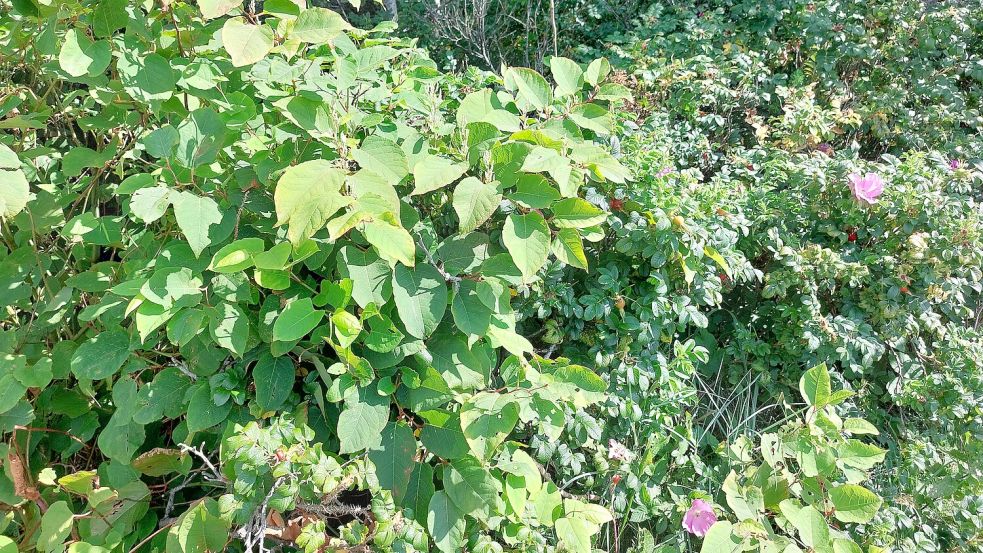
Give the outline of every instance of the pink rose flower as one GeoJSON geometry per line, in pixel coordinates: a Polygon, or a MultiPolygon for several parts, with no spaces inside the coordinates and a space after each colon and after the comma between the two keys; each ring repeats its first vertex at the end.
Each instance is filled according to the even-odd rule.
{"type": "Polygon", "coordinates": [[[683,525],[686,530],[692,534],[701,537],[705,536],[713,524],[717,523],[717,518],[711,505],[701,499],[697,499],[692,502],[691,507],[684,516],[683,521],[683,525]]]}
{"type": "Polygon", "coordinates": [[[848,176],[850,189],[854,197],[859,201],[869,204],[876,203],[877,198],[884,190],[884,183],[880,176],[874,173],[868,173],[864,176],[854,173],[848,176]]]}

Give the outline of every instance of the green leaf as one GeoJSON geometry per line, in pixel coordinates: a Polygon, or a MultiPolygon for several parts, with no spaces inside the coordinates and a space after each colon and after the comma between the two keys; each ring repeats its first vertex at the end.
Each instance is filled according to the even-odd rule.
{"type": "Polygon", "coordinates": [[[497,209],[502,199],[502,195],[498,190],[497,183],[486,184],[474,177],[464,178],[456,187],[453,196],[453,207],[460,221],[459,232],[463,234],[472,231],[485,222],[497,209]]]}
{"type": "Polygon", "coordinates": [[[427,527],[437,549],[443,553],[458,553],[463,550],[465,529],[466,525],[465,517],[449,498],[445,491],[437,491],[430,500],[427,518],[427,527]]]}
{"type": "Polygon", "coordinates": [[[388,263],[384,261],[372,250],[363,251],[351,246],[345,246],[340,251],[338,257],[338,270],[342,278],[349,278],[353,283],[351,296],[360,307],[365,308],[370,302],[380,306],[386,304],[392,296],[392,271],[388,263]]]}
{"type": "Polygon", "coordinates": [[[865,443],[855,439],[848,439],[837,447],[837,462],[848,467],[860,470],[868,470],[885,460],[885,451],[877,446],[865,443]]]}
{"type": "Polygon", "coordinates": [[[528,495],[524,477],[508,474],[505,481],[505,496],[510,506],[517,516],[522,517],[525,511],[528,495]]]}
{"type": "Polygon", "coordinates": [[[415,186],[411,195],[421,195],[439,189],[455,181],[463,175],[468,168],[467,163],[458,163],[440,156],[428,154],[421,157],[414,166],[413,171],[415,186]]]}
{"type": "Polygon", "coordinates": [[[720,253],[714,248],[710,246],[703,246],[704,255],[710,258],[724,271],[726,275],[731,276],[732,274],[729,265],[720,253]]]}
{"type": "Polygon", "coordinates": [[[491,459],[499,447],[518,422],[519,414],[518,406],[511,402],[491,410],[487,410],[469,403],[462,408],[460,415],[463,432],[473,454],[478,458],[487,461],[491,459]]]}
{"type": "Polygon", "coordinates": [[[359,148],[351,153],[362,169],[367,169],[384,178],[387,183],[394,186],[398,184],[409,172],[406,155],[392,140],[374,135],[370,135],[364,140],[359,148]]]}
{"type": "Polygon", "coordinates": [[[449,237],[438,247],[437,257],[443,264],[444,271],[452,275],[468,274],[478,268],[482,262],[488,258],[489,247],[488,236],[482,233],[471,233],[449,237]]]}
{"type": "Polygon", "coordinates": [[[17,154],[5,144],[0,143],[0,169],[9,170],[19,170],[22,164],[17,154]]]}
{"type": "Polygon", "coordinates": [[[502,236],[503,241],[516,266],[522,272],[524,282],[531,280],[543,266],[547,260],[550,249],[550,232],[545,220],[541,214],[534,212],[523,215],[513,213],[507,219],[502,236]]]}
{"type": "Polygon", "coordinates": [[[362,330],[361,320],[354,315],[344,310],[339,310],[332,313],[331,320],[334,326],[334,332],[340,346],[344,348],[350,347],[362,330]]]}
{"type": "Polygon", "coordinates": [[[210,235],[212,228],[222,222],[223,217],[218,205],[213,199],[206,197],[201,197],[189,192],[182,191],[171,193],[171,201],[174,208],[175,216],[178,225],[188,242],[197,258],[212,242],[210,235]]]}
{"type": "Polygon", "coordinates": [[[278,180],[274,196],[277,218],[277,225],[288,225],[288,237],[293,244],[297,245],[304,239],[309,238],[324,227],[329,218],[340,209],[350,203],[351,199],[341,194],[340,190],[345,180],[345,174],[325,160],[313,160],[288,168],[278,180]]]}
{"type": "Polygon", "coordinates": [[[879,435],[878,429],[872,424],[864,419],[858,418],[848,418],[843,421],[843,431],[853,435],[879,435]]]}
{"type": "Polygon", "coordinates": [[[446,384],[455,389],[471,390],[485,385],[489,374],[494,365],[494,352],[486,342],[469,343],[464,334],[437,333],[433,336],[427,345],[433,357],[433,364],[446,384]]]}
{"type": "Polygon", "coordinates": [[[64,541],[68,538],[71,533],[75,517],[66,501],[57,501],[49,506],[41,518],[41,529],[37,541],[37,549],[46,553],[62,550],[64,541]]]}
{"type": "Polygon", "coordinates": [[[241,0],[198,0],[197,4],[202,14],[205,19],[212,19],[220,17],[227,14],[232,10],[242,5],[241,0]]]}
{"type": "Polygon", "coordinates": [[[52,362],[51,358],[43,357],[34,364],[29,367],[26,363],[22,363],[14,369],[14,375],[26,388],[37,388],[44,389],[51,381],[53,377],[52,362]]]}
{"type": "Polygon", "coordinates": [[[577,105],[570,111],[569,116],[571,120],[581,127],[592,131],[600,135],[608,135],[613,132],[614,124],[614,117],[608,110],[594,103],[586,103],[577,105]]]}
{"type": "Polygon", "coordinates": [[[313,309],[312,299],[308,297],[299,299],[289,304],[277,318],[273,328],[273,338],[278,341],[289,342],[301,339],[312,331],[323,319],[325,311],[313,309]]]}
{"type": "Polygon", "coordinates": [[[579,185],[574,181],[572,167],[569,159],[559,154],[556,150],[536,145],[522,161],[521,171],[529,173],[547,172],[558,184],[561,194],[566,197],[572,197],[576,195],[576,189],[579,185]]]}
{"type": "Polygon", "coordinates": [[[552,224],[558,228],[587,228],[604,222],[607,217],[607,213],[581,198],[567,198],[554,203],[551,208],[553,213],[552,224]]]}
{"type": "Polygon", "coordinates": [[[302,11],[295,21],[292,29],[289,34],[290,38],[310,43],[321,44],[330,41],[352,27],[338,13],[324,8],[313,7],[302,11]]]}
{"type": "Polygon", "coordinates": [[[227,302],[220,302],[214,309],[210,310],[209,329],[215,343],[241,357],[245,352],[250,327],[248,317],[238,305],[227,302]]]}
{"type": "Polygon", "coordinates": [[[146,223],[151,223],[157,220],[163,216],[171,202],[171,190],[165,186],[157,186],[138,189],[131,195],[130,207],[132,214],[146,223]]]}
{"type": "Polygon", "coordinates": [[[445,467],[444,480],[445,490],[448,496],[461,512],[468,515],[474,515],[480,512],[487,512],[496,501],[501,490],[501,483],[490,474],[475,458],[465,457],[454,461],[449,465],[445,467]]]}
{"type": "Polygon", "coordinates": [[[552,244],[552,251],[558,260],[571,266],[586,270],[588,269],[588,263],[580,234],[575,229],[569,228],[565,228],[559,230],[552,244]]]}
{"type": "Polygon", "coordinates": [[[183,513],[167,534],[166,543],[166,553],[201,553],[225,549],[229,531],[230,523],[224,520],[220,515],[219,503],[210,497],[196,503],[183,513]]]}
{"type": "Polygon", "coordinates": [[[201,382],[190,397],[186,418],[187,427],[189,432],[198,432],[212,427],[221,423],[227,419],[233,405],[233,401],[226,401],[221,405],[216,405],[213,400],[211,391],[207,382],[201,382]]]}
{"type": "Polygon", "coordinates": [[[288,356],[273,357],[269,352],[263,352],[259,357],[252,371],[256,394],[256,402],[263,411],[274,411],[280,408],[289,396],[294,384],[295,372],[294,364],[288,356]]]}
{"type": "Polygon", "coordinates": [[[420,437],[423,444],[430,452],[445,459],[455,459],[463,457],[469,453],[469,446],[463,432],[460,418],[457,413],[440,409],[422,411],[418,414],[427,422],[421,431],[420,437]]]}
{"type": "Polygon", "coordinates": [[[112,35],[116,31],[126,26],[129,18],[127,11],[128,4],[127,0],[101,0],[92,14],[92,26],[95,36],[100,37],[107,37],[112,35]]]}
{"type": "Polygon", "coordinates": [[[800,392],[809,405],[817,409],[821,409],[827,405],[831,394],[831,385],[830,376],[827,370],[825,363],[823,363],[806,371],[800,379],[799,386],[800,392]]]}
{"type": "Polygon", "coordinates": [[[812,506],[798,507],[793,500],[786,500],[781,502],[780,507],[781,511],[797,530],[800,539],[806,546],[811,547],[818,552],[829,552],[832,548],[829,526],[822,514],[812,506]]]}
{"type": "Polygon", "coordinates": [[[185,375],[178,369],[173,367],[162,370],[154,377],[153,381],[141,387],[138,394],[137,405],[133,418],[134,422],[141,424],[148,424],[159,420],[164,417],[175,418],[183,414],[186,395],[191,382],[190,378],[185,375]]]}
{"type": "Polygon", "coordinates": [[[505,74],[505,82],[507,87],[517,91],[517,103],[524,111],[543,110],[552,103],[552,89],[544,77],[534,70],[527,68],[509,68],[505,74]]]}
{"type": "Polygon", "coordinates": [[[189,114],[177,127],[178,138],[175,159],[183,166],[192,168],[213,163],[224,145],[227,125],[218,114],[212,108],[200,108],[189,114]]]}
{"type": "Polygon", "coordinates": [[[402,422],[387,423],[382,435],[381,445],[368,451],[368,457],[375,465],[377,477],[382,488],[392,491],[394,501],[398,504],[402,503],[407,493],[407,489],[410,478],[416,464],[413,459],[417,451],[417,443],[409,426],[402,422]]]}
{"type": "Polygon", "coordinates": [[[70,29],[66,32],[65,41],[61,47],[59,54],[59,65],[65,72],[74,77],[89,76],[95,76],[104,72],[108,67],[111,60],[111,51],[109,42],[102,40],[93,42],[85,34],[74,29],[70,29]]]}
{"type": "Polygon", "coordinates": [[[703,553],[738,553],[745,550],[742,546],[743,539],[733,533],[733,524],[728,521],[719,521],[712,525],[704,538],[700,551],[703,553]]]}
{"type": "Polygon", "coordinates": [[[839,485],[829,489],[829,495],[835,509],[834,516],[843,523],[866,523],[873,519],[882,502],[880,497],[863,486],[852,484],[839,485]]]}
{"type": "Polygon", "coordinates": [[[516,190],[508,195],[510,198],[530,209],[542,209],[549,208],[556,200],[560,199],[560,194],[554,187],[550,185],[545,177],[537,174],[524,174],[519,176],[516,185],[516,190]]]}
{"type": "Polygon", "coordinates": [[[594,99],[609,101],[624,100],[630,100],[632,97],[632,93],[630,89],[622,84],[609,82],[601,85],[594,99]]]}
{"type": "Polygon", "coordinates": [[[523,478],[525,488],[534,496],[538,494],[542,488],[543,483],[539,465],[524,450],[518,449],[512,453],[511,458],[507,461],[499,463],[499,467],[504,471],[523,478]]]}
{"type": "Polygon", "coordinates": [[[465,127],[472,123],[487,123],[504,132],[514,132],[520,130],[521,124],[518,116],[507,110],[491,89],[486,88],[468,94],[461,102],[456,115],[459,127],[465,127]]]}
{"type": "Polygon", "coordinates": [[[260,238],[243,238],[232,242],[224,246],[215,253],[209,266],[209,270],[225,274],[240,272],[254,265],[253,256],[262,253],[264,249],[264,241],[260,238]]]}
{"type": "Polygon", "coordinates": [[[133,50],[124,50],[121,57],[117,58],[116,69],[126,92],[135,99],[147,104],[154,104],[172,97],[176,88],[176,75],[167,59],[158,54],[152,53],[139,58],[133,50]]]}
{"type": "Polygon", "coordinates": [[[415,244],[412,237],[389,212],[365,224],[364,237],[371,243],[383,258],[400,262],[405,266],[411,267],[415,265],[415,244]]]}
{"type": "Polygon", "coordinates": [[[133,460],[132,465],[134,469],[143,474],[153,477],[160,477],[174,472],[185,473],[191,466],[191,459],[189,454],[176,449],[155,448],[139,456],[133,460]]]}
{"type": "Polygon", "coordinates": [[[0,219],[9,219],[15,216],[26,207],[30,197],[30,192],[28,183],[23,172],[19,169],[10,171],[6,170],[0,170],[0,219]]]}
{"type": "Polygon", "coordinates": [[[592,549],[591,542],[592,535],[599,531],[599,527],[589,521],[578,518],[566,517],[562,517],[555,522],[555,527],[558,539],[565,549],[577,553],[591,553],[592,549]]]}
{"type": "Polygon", "coordinates": [[[429,464],[415,461],[406,486],[406,490],[401,502],[402,506],[413,509],[416,520],[422,524],[426,524],[427,516],[430,502],[435,492],[435,486],[433,480],[434,473],[433,469],[429,464]]]}
{"type": "Polygon", "coordinates": [[[75,352],[71,361],[71,370],[76,377],[92,380],[98,380],[109,377],[117,373],[129,356],[129,337],[125,331],[117,328],[101,332],[91,339],[81,345],[75,352]]]}
{"type": "Polygon", "coordinates": [[[584,74],[579,64],[567,58],[553,56],[549,62],[552,75],[557,84],[557,95],[562,96],[572,95],[580,91],[584,84],[584,74]]]}
{"type": "Polygon", "coordinates": [[[253,260],[257,268],[262,270],[281,271],[287,267],[289,256],[293,250],[289,242],[282,242],[277,244],[267,251],[253,254],[253,260]]]}
{"type": "Polygon", "coordinates": [[[388,397],[378,394],[374,386],[359,391],[358,397],[350,396],[346,401],[346,407],[341,413],[338,420],[337,432],[340,442],[339,453],[344,454],[352,453],[377,447],[381,444],[382,433],[385,428],[389,418],[390,401],[388,397]]]}
{"type": "Polygon", "coordinates": [[[221,32],[222,42],[231,59],[233,65],[237,67],[253,64],[263,59],[272,50],[274,43],[274,36],[273,29],[266,25],[255,25],[247,23],[241,18],[231,18],[226,21],[221,32]]]}
{"type": "Polygon", "coordinates": [[[487,332],[494,311],[484,303],[479,295],[476,282],[469,280],[463,280],[458,286],[453,299],[451,309],[454,321],[460,331],[473,336],[481,337],[487,332]]]}
{"type": "Polygon", "coordinates": [[[585,72],[584,77],[586,82],[593,86],[597,86],[607,77],[611,70],[611,66],[606,58],[599,58],[592,61],[585,72]]]}
{"type": "MultiPolygon", "coordinates": [[[[834,538],[833,543],[833,553],[864,553],[864,550],[855,542],[848,539],[838,538],[834,538]]],[[[869,551],[873,553],[879,550],[873,547],[869,551]]]]}
{"type": "Polygon", "coordinates": [[[201,279],[193,275],[191,269],[187,268],[168,267],[155,271],[151,277],[141,286],[140,292],[146,300],[157,304],[166,309],[188,307],[192,307],[198,304],[203,296],[201,291],[203,284],[201,279]]]}
{"type": "Polygon", "coordinates": [[[26,367],[26,360],[24,356],[15,356],[8,354],[3,354],[0,358],[0,367],[4,368],[0,376],[0,413],[6,413],[15,407],[24,397],[27,388],[15,375],[15,366],[26,367]]]}
{"type": "Polygon", "coordinates": [[[584,366],[571,364],[560,367],[556,371],[551,374],[557,383],[567,383],[575,390],[586,392],[600,393],[606,391],[607,387],[607,383],[599,376],[584,366]]]}
{"type": "Polygon", "coordinates": [[[439,271],[430,264],[420,264],[413,268],[408,268],[402,265],[396,265],[392,281],[394,301],[401,321],[409,334],[418,338],[426,338],[436,329],[443,317],[448,303],[447,285],[439,271]]]}
{"type": "Polygon", "coordinates": [[[180,347],[185,345],[198,334],[203,327],[206,315],[204,311],[200,309],[183,309],[173,316],[167,323],[166,331],[167,336],[171,343],[180,347]]]}

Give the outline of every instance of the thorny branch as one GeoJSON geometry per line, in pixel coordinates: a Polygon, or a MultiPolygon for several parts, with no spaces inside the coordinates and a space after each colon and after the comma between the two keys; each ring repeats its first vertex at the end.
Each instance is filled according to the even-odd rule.
{"type": "Polygon", "coordinates": [[[206,480],[221,482],[227,482],[227,480],[204,452],[204,443],[197,447],[190,446],[186,444],[182,443],[177,445],[181,451],[192,455],[202,460],[210,471],[212,473],[205,475],[206,480]]]}
{"type": "Polygon", "coordinates": [[[244,543],[244,551],[251,553],[256,546],[258,553],[264,553],[268,550],[265,547],[265,541],[268,519],[268,504],[276,490],[289,478],[294,477],[291,475],[285,475],[276,480],[260,506],[254,514],[250,522],[239,529],[237,533],[244,543]]]}

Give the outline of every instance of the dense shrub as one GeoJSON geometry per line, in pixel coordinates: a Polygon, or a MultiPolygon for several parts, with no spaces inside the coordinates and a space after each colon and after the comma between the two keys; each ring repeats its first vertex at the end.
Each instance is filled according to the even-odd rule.
{"type": "Polygon", "coordinates": [[[561,0],[525,3],[520,18],[514,2],[400,2],[398,39],[379,5],[333,2],[342,14],[267,0],[256,14],[234,2],[135,4],[114,0],[61,4],[20,0],[0,5],[0,163],[0,298],[6,307],[0,338],[0,429],[4,436],[0,500],[12,506],[0,526],[0,548],[87,551],[198,551],[228,549],[451,551],[671,551],[963,552],[983,548],[983,317],[983,12],[973,2],[746,1],[597,3],[561,0]]]}
{"type": "Polygon", "coordinates": [[[0,251],[4,316],[0,425],[7,439],[0,495],[10,509],[1,546],[59,550],[215,551],[226,547],[263,550],[268,537],[310,552],[328,548],[495,551],[503,548],[587,550],[611,511],[589,498],[571,494],[513,438],[566,439],[564,414],[605,400],[606,381],[584,366],[538,356],[535,345],[518,333],[512,298],[532,285],[546,262],[587,269],[604,234],[606,210],[581,197],[589,185],[624,182],[630,173],[595,139],[613,132],[611,104],[624,98],[626,89],[605,82],[611,68],[604,59],[583,66],[564,58],[550,61],[555,88],[533,69],[508,69],[503,78],[471,83],[440,73],[425,53],[388,34],[391,24],[360,31],[329,10],[267,0],[262,13],[243,12],[236,2],[141,4],[104,0],[55,6],[25,2],[2,6],[2,73],[9,76],[2,105],[3,247],[0,251]]]}

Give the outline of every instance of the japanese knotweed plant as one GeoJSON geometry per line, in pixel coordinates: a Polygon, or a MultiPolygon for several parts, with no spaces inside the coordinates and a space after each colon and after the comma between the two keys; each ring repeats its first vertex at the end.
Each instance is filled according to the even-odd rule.
{"type": "Polygon", "coordinates": [[[412,551],[591,550],[592,538],[611,517],[606,508],[561,491],[518,441],[533,435],[562,439],[565,412],[603,401],[607,382],[586,367],[537,355],[537,345],[516,332],[511,298],[536,280],[549,259],[586,270],[605,232],[606,208],[583,199],[587,185],[621,184],[632,175],[601,144],[616,129],[611,106],[627,96],[625,87],[605,81],[611,66],[602,58],[585,67],[565,58],[551,59],[552,84],[532,69],[507,67],[491,87],[446,76],[413,43],[390,36],[391,24],[360,31],[332,11],[269,0],[257,12],[234,1],[162,2],[18,0],[0,3],[0,191],[2,198],[0,262],[0,428],[6,439],[0,501],[12,506],[3,519],[0,550],[18,545],[40,551],[207,551],[260,548],[271,538],[311,551],[324,547],[412,551]]]}
{"type": "Polygon", "coordinates": [[[722,520],[711,526],[704,539],[701,551],[708,553],[730,551],[859,553],[883,551],[872,543],[864,548],[854,540],[864,535],[861,525],[871,522],[882,504],[882,498],[862,484],[869,478],[871,470],[885,460],[885,450],[857,438],[864,435],[877,435],[879,430],[861,417],[841,417],[839,406],[853,394],[846,390],[832,391],[830,375],[825,365],[819,365],[805,372],[800,381],[800,391],[807,404],[803,417],[795,417],[775,432],[763,432],[760,438],[760,448],[756,448],[744,437],[730,448],[740,470],[732,470],[723,485],[726,502],[738,522],[722,520]]]}

